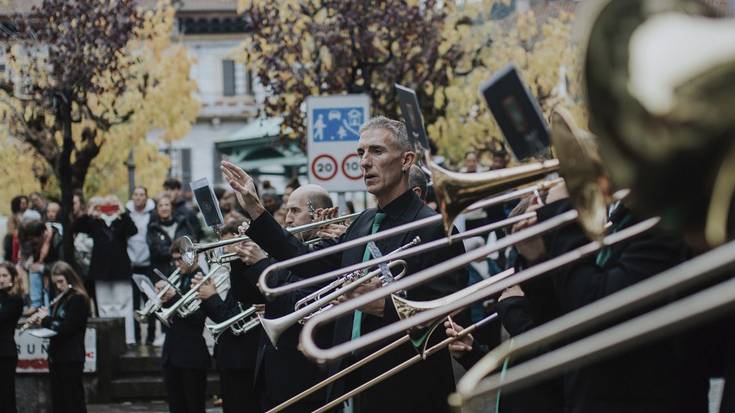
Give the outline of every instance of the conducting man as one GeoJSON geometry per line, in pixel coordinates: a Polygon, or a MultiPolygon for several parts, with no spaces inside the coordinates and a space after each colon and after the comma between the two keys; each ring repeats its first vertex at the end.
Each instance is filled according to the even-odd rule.
{"type": "MultiPolygon", "coordinates": [[[[323,242],[322,246],[348,241],[378,231],[396,227],[436,214],[409,188],[409,171],[415,157],[404,123],[377,116],[362,126],[357,149],[367,191],[377,198],[378,208],[364,211],[338,240],[323,242]]],[[[450,358],[446,350],[434,356],[409,368],[355,397],[355,411],[361,413],[385,410],[408,412],[448,412],[446,398],[455,386],[450,358]]],[[[223,172],[242,204],[253,219],[247,234],[276,259],[283,260],[308,252],[308,248],[297,239],[279,228],[270,215],[266,213],[256,194],[252,178],[234,164],[223,162],[223,172]]],[[[369,304],[349,317],[338,320],[335,327],[335,342],[342,343],[399,320],[391,300],[383,299],[369,304]]],[[[416,354],[409,344],[382,357],[362,368],[347,379],[350,383],[338,382],[332,387],[330,397],[336,397],[346,390],[364,382],[393,367],[416,354]]],[[[366,247],[357,247],[295,268],[298,275],[311,275],[358,263],[372,257],[366,247]]],[[[467,285],[467,272],[462,269],[408,291],[408,299],[428,300],[449,294],[467,285]]],[[[382,253],[387,253],[409,242],[418,235],[425,243],[445,236],[441,223],[408,232],[375,243],[382,253]]],[[[450,247],[407,259],[407,275],[411,274],[449,259],[464,252],[462,244],[456,243],[450,247]]],[[[377,280],[355,289],[355,295],[363,294],[380,286],[377,280]]],[[[333,363],[330,373],[340,369],[344,363],[333,363]]],[[[361,352],[352,355],[355,361],[367,353],[361,352]]]]}
{"type": "MultiPolygon", "coordinates": [[[[272,408],[325,378],[326,371],[305,357],[298,349],[298,339],[301,328],[299,323],[286,330],[279,338],[277,350],[265,334],[261,335],[256,365],[256,390],[261,396],[261,409],[267,410],[272,408]]],[[[286,205],[285,223],[287,227],[301,226],[322,219],[322,212],[331,213],[333,204],[326,190],[317,185],[310,184],[298,188],[291,193],[286,205]]],[[[236,273],[233,265],[233,283],[241,274],[250,284],[250,290],[258,291],[256,286],[260,273],[273,262],[256,243],[249,242],[237,248],[248,269],[240,274],[236,273]]],[[[312,290],[304,290],[281,296],[265,304],[265,319],[278,318],[293,312],[296,302],[312,290]]],[[[325,239],[338,237],[347,228],[340,225],[332,224],[327,226],[298,234],[299,238],[305,241],[318,237],[325,239]]],[[[286,412],[296,412],[312,411],[326,403],[326,393],[322,390],[293,405],[286,412]]],[[[280,285],[294,282],[299,279],[289,271],[277,272],[275,284],[280,285]]],[[[331,334],[325,342],[331,342],[331,334]]]]}

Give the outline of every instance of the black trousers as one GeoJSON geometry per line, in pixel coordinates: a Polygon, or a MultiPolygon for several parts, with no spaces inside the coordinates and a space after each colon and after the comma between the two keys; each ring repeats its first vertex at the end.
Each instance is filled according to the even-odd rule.
{"type": "Polygon", "coordinates": [[[253,387],[254,371],[246,369],[220,369],[220,383],[223,402],[223,413],[256,413],[260,412],[258,399],[253,387]]]}
{"type": "Polygon", "coordinates": [[[170,413],[205,413],[206,391],[206,369],[201,369],[181,368],[168,365],[163,368],[164,377],[170,413]]]}
{"type": "Polygon", "coordinates": [[[49,361],[51,391],[52,413],[86,413],[86,409],[85,396],[83,384],[83,362],[71,363],[57,363],[49,361]]]}
{"type": "Polygon", "coordinates": [[[0,358],[0,384],[0,413],[16,413],[15,372],[17,361],[17,357],[13,356],[5,356],[0,358]]]}

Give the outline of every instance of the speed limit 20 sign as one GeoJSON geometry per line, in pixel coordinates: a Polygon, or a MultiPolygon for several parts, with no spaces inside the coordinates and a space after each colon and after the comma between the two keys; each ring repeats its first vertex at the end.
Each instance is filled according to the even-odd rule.
{"type": "Polygon", "coordinates": [[[359,191],[364,190],[359,158],[356,153],[360,127],[369,117],[369,99],[367,95],[344,95],[340,96],[312,96],[307,99],[307,148],[309,163],[309,176],[310,182],[319,184],[329,191],[336,192],[359,191]]]}

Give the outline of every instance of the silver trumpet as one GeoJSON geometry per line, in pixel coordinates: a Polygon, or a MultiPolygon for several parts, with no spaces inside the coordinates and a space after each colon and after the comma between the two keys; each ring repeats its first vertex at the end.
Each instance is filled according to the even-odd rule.
{"type": "MultiPolygon", "coordinates": [[[[242,235],[238,237],[206,243],[195,243],[187,236],[183,237],[186,243],[182,250],[182,259],[189,265],[193,264],[198,253],[205,252],[217,248],[250,240],[250,237],[242,235]]],[[[292,234],[296,234],[313,230],[322,226],[338,222],[347,221],[356,217],[361,213],[353,213],[334,218],[324,220],[286,229],[292,234]]]]}
{"type": "MultiPolygon", "coordinates": [[[[322,301],[322,298],[331,292],[357,279],[360,275],[364,274],[363,270],[356,270],[345,275],[339,278],[327,285],[297,301],[293,309],[298,310],[311,303],[322,301]]],[[[386,257],[407,249],[419,244],[421,241],[420,237],[416,236],[412,241],[401,247],[387,254],[386,257]]],[[[332,307],[332,304],[328,304],[318,311],[300,320],[302,324],[311,317],[319,312],[324,311],[332,307]]],[[[385,285],[394,280],[395,280],[401,277],[394,277],[390,280],[382,274],[380,278],[382,284],[385,285]]]]}
{"type": "MultiPolygon", "coordinates": [[[[277,347],[278,339],[282,333],[292,326],[319,313],[332,306],[331,302],[341,296],[359,287],[373,278],[381,275],[381,269],[377,269],[367,273],[359,272],[357,277],[351,273],[344,277],[351,277],[343,285],[316,300],[304,305],[297,310],[285,316],[274,319],[267,319],[259,315],[259,317],[262,327],[274,346],[277,347]]],[[[390,271],[397,266],[402,266],[400,273],[393,278],[401,278],[406,273],[406,262],[403,260],[393,260],[387,264],[390,271]]],[[[380,281],[390,283],[390,281],[384,280],[382,276],[380,281]]]]}
{"type": "Polygon", "coordinates": [[[170,306],[159,310],[154,313],[159,320],[166,326],[170,326],[170,321],[173,315],[177,314],[184,319],[198,310],[202,302],[197,298],[197,294],[200,287],[211,278],[214,279],[215,286],[218,292],[222,292],[229,288],[229,265],[215,264],[199,283],[193,286],[190,290],[186,292],[174,303],[170,306]]]}
{"type": "Polygon", "coordinates": [[[180,272],[179,268],[175,268],[177,269],[169,276],[167,278],[169,282],[157,295],[158,299],[158,302],[152,300],[148,300],[142,309],[134,311],[134,316],[138,322],[142,323],[146,323],[149,316],[153,314],[161,308],[160,304],[160,300],[173,285],[179,281],[179,276],[180,272]]]}
{"type": "Polygon", "coordinates": [[[219,323],[206,325],[207,329],[217,343],[220,336],[229,329],[235,335],[241,335],[246,333],[260,324],[260,321],[256,314],[256,306],[251,306],[243,311],[242,306],[238,304],[242,311],[238,314],[230,318],[219,323]]]}

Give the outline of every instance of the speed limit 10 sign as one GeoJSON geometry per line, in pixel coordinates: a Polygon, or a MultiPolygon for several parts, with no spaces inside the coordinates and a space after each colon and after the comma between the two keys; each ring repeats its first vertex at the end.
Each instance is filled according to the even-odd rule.
{"type": "Polygon", "coordinates": [[[359,191],[364,190],[360,160],[356,153],[360,127],[369,117],[369,97],[365,95],[341,95],[339,96],[311,96],[306,100],[307,110],[307,148],[309,163],[309,176],[310,182],[319,184],[329,191],[336,192],[359,191]]]}

